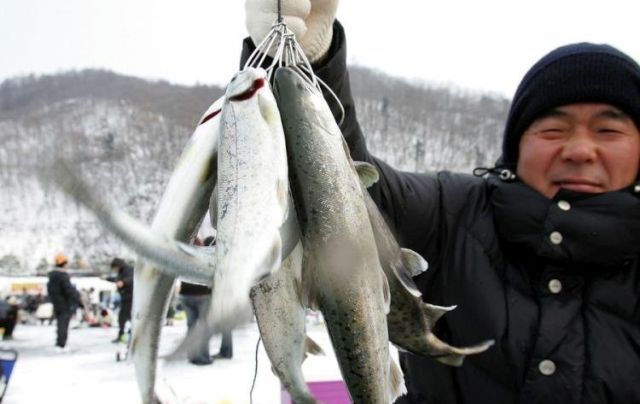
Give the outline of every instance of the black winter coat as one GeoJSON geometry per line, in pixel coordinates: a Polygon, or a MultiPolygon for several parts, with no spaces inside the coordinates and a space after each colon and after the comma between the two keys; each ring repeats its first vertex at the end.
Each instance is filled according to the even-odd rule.
{"type": "Polygon", "coordinates": [[[123,281],[123,286],[118,288],[117,290],[121,297],[121,305],[131,305],[133,296],[134,268],[125,263],[125,266],[118,269],[118,273],[115,281],[123,281]]]}
{"type": "Polygon", "coordinates": [[[126,263],[122,268],[118,268],[118,275],[115,282],[122,281],[122,287],[118,287],[118,292],[122,300],[121,305],[130,305],[133,300],[133,267],[126,263]]]}
{"type": "Polygon", "coordinates": [[[70,278],[68,273],[62,270],[55,269],[49,272],[48,277],[47,290],[49,299],[53,305],[55,314],[72,312],[77,307],[81,305],[80,294],[70,281],[70,278]]]}
{"type": "MultiPolygon", "coordinates": [[[[354,160],[369,161],[378,167],[382,179],[369,190],[379,206],[388,216],[401,244],[418,252],[429,261],[430,269],[415,279],[427,302],[440,305],[458,305],[457,309],[445,315],[437,324],[435,333],[444,340],[459,347],[495,338],[497,344],[484,353],[467,358],[460,368],[449,367],[429,358],[401,353],[400,360],[409,394],[397,401],[401,403],[563,403],[640,403],[640,274],[638,270],[638,255],[640,251],[640,202],[633,188],[599,195],[587,195],[561,191],[551,201],[518,181],[507,183],[494,178],[484,179],[456,173],[419,174],[400,172],[369,155],[357,120],[346,67],[346,48],[343,28],[336,22],[333,42],[327,59],[315,71],[338,95],[346,111],[346,118],[341,126],[354,160]]],[[[247,39],[243,55],[245,60],[253,46],[247,39]]],[[[339,111],[326,96],[336,116],[339,111]]]]}

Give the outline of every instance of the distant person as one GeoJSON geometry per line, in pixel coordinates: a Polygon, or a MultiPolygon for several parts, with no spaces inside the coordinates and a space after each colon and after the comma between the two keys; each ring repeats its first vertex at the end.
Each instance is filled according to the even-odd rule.
{"type": "Polygon", "coordinates": [[[133,267],[129,265],[121,258],[114,258],[111,264],[111,269],[117,271],[115,282],[120,299],[120,309],[118,317],[118,322],[119,328],[117,337],[111,342],[117,343],[122,341],[125,331],[126,322],[131,320],[132,303],[133,293],[133,267]]]}
{"type": "MultiPolygon", "coordinates": [[[[231,359],[233,356],[233,349],[232,330],[222,332],[221,346],[219,352],[213,356],[213,359],[231,359]]],[[[216,244],[216,240],[214,236],[209,236],[204,239],[203,245],[208,246],[213,246],[216,244]]]]}
{"type": "Polygon", "coordinates": [[[68,259],[64,254],[60,253],[55,256],[55,268],[49,272],[48,277],[47,289],[50,301],[53,305],[54,315],[56,319],[57,327],[57,331],[56,348],[60,351],[65,351],[68,334],[69,322],[76,307],[81,306],[80,295],[76,288],[71,284],[69,275],[66,271],[68,264],[68,259]]]}
{"type": "MultiPolygon", "coordinates": [[[[179,296],[180,302],[186,314],[188,331],[189,333],[193,329],[197,322],[205,317],[211,300],[211,288],[203,285],[189,283],[183,281],[180,285],[179,296]]],[[[196,346],[190,346],[187,353],[187,357],[190,363],[197,365],[204,365],[212,363],[212,359],[209,350],[209,340],[206,339],[196,346]]]]}
{"type": "MultiPolygon", "coordinates": [[[[190,332],[199,320],[205,317],[211,301],[212,288],[202,285],[185,282],[181,282],[179,294],[181,303],[186,313],[188,332],[190,332]]],[[[209,351],[209,339],[202,341],[201,345],[190,347],[187,356],[190,363],[198,365],[204,365],[212,363],[215,358],[232,358],[232,336],[230,331],[223,334],[220,352],[211,358],[209,351]]],[[[207,246],[215,244],[215,237],[209,236],[202,243],[198,237],[194,241],[194,245],[203,245],[207,246]]]]}
{"type": "Polygon", "coordinates": [[[13,339],[13,332],[17,323],[18,319],[18,302],[15,296],[10,296],[5,299],[0,299],[0,328],[4,329],[2,337],[3,340],[9,340],[13,339]]]}
{"type": "MultiPolygon", "coordinates": [[[[199,320],[204,318],[208,309],[211,299],[211,288],[203,285],[185,282],[181,282],[179,292],[179,300],[186,313],[188,332],[190,332],[199,320]]],[[[190,363],[197,365],[204,365],[211,364],[213,361],[210,355],[209,348],[209,340],[205,339],[198,346],[190,346],[187,353],[187,357],[190,363]]],[[[193,243],[198,246],[203,244],[199,238],[196,238],[193,243]]]]}

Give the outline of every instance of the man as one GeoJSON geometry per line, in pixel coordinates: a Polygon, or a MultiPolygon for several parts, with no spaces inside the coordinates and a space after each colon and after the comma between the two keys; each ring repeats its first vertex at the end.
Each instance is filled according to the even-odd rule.
{"type": "MultiPolygon", "coordinates": [[[[291,29],[301,34],[301,43],[318,76],[331,86],[345,108],[346,116],[341,127],[354,160],[367,161],[377,166],[382,178],[369,192],[389,219],[402,245],[418,252],[430,262],[430,269],[415,279],[426,301],[434,304],[459,306],[440,320],[434,332],[452,345],[463,346],[494,338],[497,344],[485,353],[468,357],[461,368],[448,367],[431,359],[402,353],[400,357],[408,392],[398,403],[640,403],[640,385],[636,382],[640,369],[640,276],[637,269],[640,246],[640,188],[638,177],[640,162],[640,66],[628,56],[610,46],[581,43],[558,48],[542,58],[527,72],[514,96],[504,132],[502,157],[487,179],[447,172],[424,174],[398,172],[369,154],[356,116],[346,68],[345,32],[334,20],[337,0],[282,0],[282,9],[291,29]]],[[[265,34],[275,17],[274,1],[246,0],[247,28],[253,40],[245,40],[244,59],[265,34]]]]}
{"type": "MultiPolygon", "coordinates": [[[[186,313],[188,332],[190,332],[199,320],[205,318],[210,305],[212,289],[204,285],[194,284],[182,281],[179,289],[180,300],[186,313]]],[[[200,344],[190,347],[187,355],[189,362],[195,365],[207,365],[213,363],[213,359],[231,359],[233,354],[232,331],[222,332],[221,346],[220,351],[211,358],[209,348],[209,339],[202,340],[200,344]]],[[[202,242],[198,237],[194,241],[194,245],[201,246],[208,246],[215,245],[215,237],[209,236],[202,242]]]]}
{"type": "Polygon", "coordinates": [[[13,332],[18,321],[19,313],[19,307],[18,302],[15,296],[10,296],[4,299],[0,299],[0,326],[3,330],[2,339],[5,340],[13,340],[13,332]]]}
{"type": "Polygon", "coordinates": [[[133,295],[133,268],[120,258],[114,258],[111,263],[111,269],[117,272],[115,280],[117,290],[120,296],[120,309],[118,317],[118,323],[119,327],[117,337],[111,342],[117,343],[122,341],[124,335],[126,322],[131,320],[132,303],[133,295]]]}
{"type": "Polygon", "coordinates": [[[62,253],[55,255],[55,268],[49,272],[48,277],[47,289],[48,295],[53,307],[57,325],[57,330],[56,349],[60,351],[66,351],[66,344],[68,336],[68,330],[71,317],[76,308],[81,305],[80,296],[76,288],[71,284],[69,275],[66,271],[68,264],[68,258],[62,253]]]}

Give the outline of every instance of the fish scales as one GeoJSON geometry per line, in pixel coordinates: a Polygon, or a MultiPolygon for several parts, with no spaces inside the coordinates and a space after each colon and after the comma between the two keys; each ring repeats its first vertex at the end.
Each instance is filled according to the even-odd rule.
{"type": "Polygon", "coordinates": [[[391,403],[404,388],[398,368],[390,359],[386,317],[388,306],[388,287],[378,260],[374,237],[357,175],[350,159],[340,131],[322,95],[290,68],[279,68],[275,75],[275,89],[282,117],[289,156],[291,187],[300,225],[304,250],[303,259],[303,280],[305,292],[312,304],[317,304],[323,314],[342,374],[354,403],[391,403]]]}
{"type": "Polygon", "coordinates": [[[248,319],[249,308],[249,290],[257,281],[280,267],[282,242],[280,231],[288,216],[289,204],[288,171],[284,136],[279,111],[263,69],[248,68],[238,73],[228,86],[223,110],[218,163],[218,174],[216,218],[217,232],[216,269],[213,281],[214,287],[208,318],[209,324],[218,330],[229,329],[248,319]]]}
{"type": "Polygon", "coordinates": [[[304,379],[301,368],[307,352],[316,354],[323,352],[316,344],[306,336],[305,329],[306,316],[304,308],[300,300],[300,269],[302,257],[302,248],[299,242],[298,245],[283,263],[281,269],[254,286],[251,291],[251,300],[265,350],[271,362],[273,370],[280,380],[282,385],[289,393],[294,401],[299,404],[313,404],[317,402],[311,393],[304,379]]]}

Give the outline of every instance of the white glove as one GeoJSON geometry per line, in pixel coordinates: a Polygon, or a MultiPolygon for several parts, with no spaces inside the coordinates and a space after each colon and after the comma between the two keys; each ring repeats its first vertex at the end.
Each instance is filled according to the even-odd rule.
{"type": "MultiPolygon", "coordinates": [[[[333,34],[333,25],[338,5],[338,0],[281,0],[281,6],[284,22],[295,35],[310,62],[315,62],[323,58],[329,49],[333,34]]],[[[246,18],[246,27],[253,41],[257,45],[266,37],[277,18],[277,0],[246,0],[245,4],[246,18]]]]}

